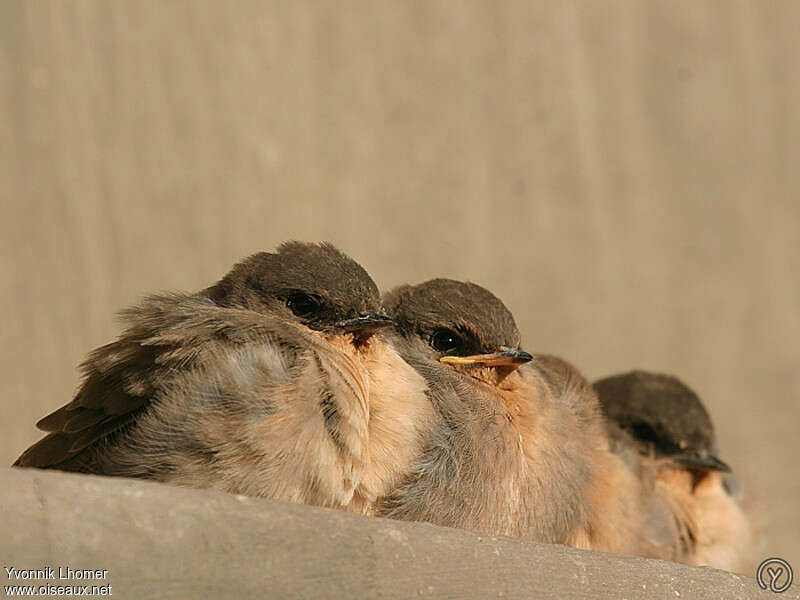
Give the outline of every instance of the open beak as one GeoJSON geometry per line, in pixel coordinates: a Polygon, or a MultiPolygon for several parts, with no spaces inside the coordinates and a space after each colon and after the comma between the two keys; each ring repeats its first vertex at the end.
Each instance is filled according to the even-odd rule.
{"type": "Polygon", "coordinates": [[[532,360],[532,355],[517,348],[512,348],[501,346],[495,353],[466,356],[444,356],[439,359],[440,362],[456,366],[489,367],[511,367],[516,368],[532,360]]]}
{"type": "Polygon", "coordinates": [[[708,452],[699,452],[697,453],[673,455],[673,459],[689,466],[708,471],[714,470],[726,473],[732,472],[731,467],[714,455],[708,452]]]}
{"type": "Polygon", "coordinates": [[[340,321],[335,324],[336,328],[354,335],[354,340],[358,343],[363,343],[376,332],[381,329],[394,325],[394,321],[387,316],[371,312],[361,312],[358,317],[347,319],[340,321]]]}

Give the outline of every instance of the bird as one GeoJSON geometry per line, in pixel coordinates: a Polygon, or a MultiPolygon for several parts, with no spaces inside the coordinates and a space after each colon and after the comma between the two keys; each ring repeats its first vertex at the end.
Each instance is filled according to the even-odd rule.
{"type": "Polygon", "coordinates": [[[439,278],[416,285],[403,285],[384,294],[384,305],[396,328],[387,334],[402,357],[425,378],[436,418],[428,434],[424,451],[404,482],[379,502],[375,514],[391,518],[427,522],[490,534],[514,536],[544,542],[588,546],[596,538],[595,523],[600,516],[592,503],[599,492],[612,484],[596,463],[601,454],[612,460],[596,396],[589,383],[569,364],[554,357],[531,355],[520,348],[520,333],[511,312],[493,293],[477,284],[439,278]]]}
{"type": "Polygon", "coordinates": [[[660,499],[668,508],[671,518],[666,529],[661,518],[663,557],[692,565],[709,566],[731,571],[749,572],[752,560],[747,551],[753,547],[753,530],[749,519],[739,501],[737,487],[729,465],[718,457],[718,448],[714,428],[709,414],[698,395],[678,378],[670,375],[641,371],[632,371],[596,380],[594,384],[607,424],[612,450],[626,460],[637,473],[651,497],[660,499]]]}
{"type": "Polygon", "coordinates": [[[286,242],[274,252],[259,252],[240,261],[217,283],[197,293],[154,294],[120,314],[127,327],[117,340],[93,351],[82,365],[83,382],[73,400],[40,420],[37,426],[49,434],[26,450],[14,464],[18,466],[151,479],[172,484],[305,503],[370,514],[376,500],[397,485],[420,451],[434,412],[424,393],[426,382],[388,343],[382,333],[394,323],[382,310],[379,289],[362,266],[330,244],[286,242]]]}

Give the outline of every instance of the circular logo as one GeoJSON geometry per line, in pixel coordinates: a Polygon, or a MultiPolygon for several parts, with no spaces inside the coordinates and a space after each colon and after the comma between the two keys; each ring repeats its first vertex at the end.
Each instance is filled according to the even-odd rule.
{"type": "Polygon", "coordinates": [[[769,589],[772,593],[781,593],[789,589],[793,581],[793,572],[791,567],[788,562],[780,558],[774,557],[764,560],[759,566],[756,573],[756,578],[760,587],[765,590],[769,589]]]}

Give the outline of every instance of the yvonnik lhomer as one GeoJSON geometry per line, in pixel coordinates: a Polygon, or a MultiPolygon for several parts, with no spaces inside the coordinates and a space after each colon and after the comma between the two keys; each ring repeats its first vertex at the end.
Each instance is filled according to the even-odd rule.
{"type": "Polygon", "coordinates": [[[57,570],[51,567],[47,567],[40,569],[17,569],[14,567],[4,567],[9,579],[24,580],[38,580],[42,579],[59,580],[105,580],[108,576],[108,569],[73,569],[69,567],[63,567],[59,566],[57,570]]]}

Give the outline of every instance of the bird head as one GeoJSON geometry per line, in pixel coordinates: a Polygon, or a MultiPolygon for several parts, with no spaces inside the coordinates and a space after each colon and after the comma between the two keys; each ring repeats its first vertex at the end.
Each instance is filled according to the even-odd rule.
{"type": "Polygon", "coordinates": [[[605,378],[593,384],[605,415],[631,437],[643,454],[650,454],[669,461],[677,467],[695,473],[699,478],[714,472],[729,473],[732,469],[717,456],[716,436],[710,416],[697,394],[677,378],[672,376],[641,371],[634,371],[605,378]]]}
{"type": "Polygon", "coordinates": [[[414,286],[401,286],[386,295],[384,302],[395,323],[399,333],[413,349],[442,366],[491,385],[497,385],[521,365],[531,360],[532,356],[519,348],[519,331],[510,312],[500,300],[489,291],[475,284],[445,279],[436,279],[414,286]]]}
{"type": "Polygon", "coordinates": [[[355,346],[363,344],[377,331],[392,324],[392,320],[383,313],[378,288],[366,271],[356,262],[330,244],[289,242],[282,245],[273,253],[264,252],[252,255],[237,264],[216,284],[202,292],[218,306],[250,310],[284,318],[314,330],[330,334],[351,335],[355,346]]]}

